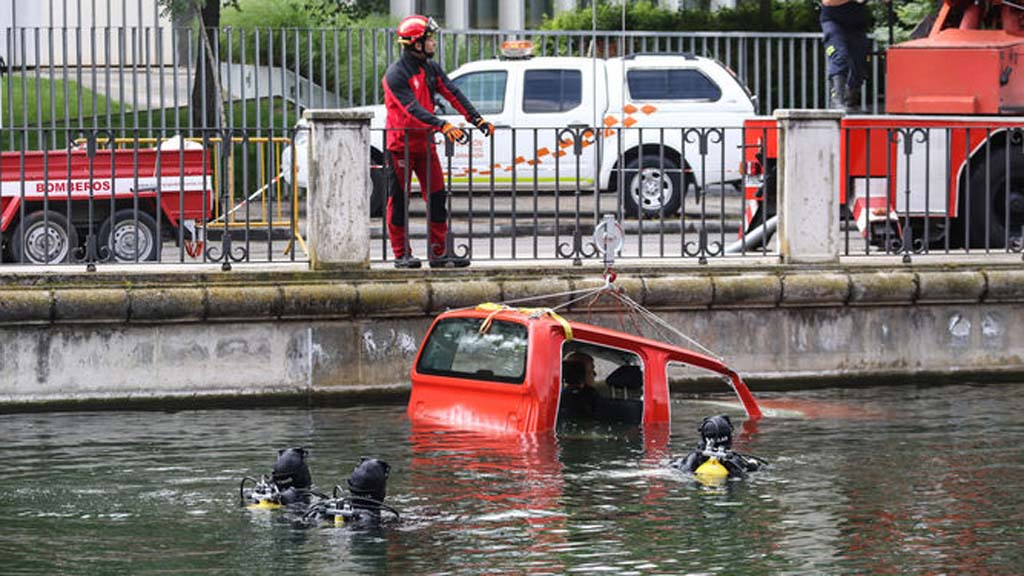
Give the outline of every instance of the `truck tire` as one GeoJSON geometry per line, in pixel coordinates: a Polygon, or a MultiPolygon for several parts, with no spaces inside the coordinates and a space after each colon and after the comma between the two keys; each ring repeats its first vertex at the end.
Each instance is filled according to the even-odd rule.
{"type": "Polygon", "coordinates": [[[684,191],[681,185],[681,171],[678,163],[671,159],[654,154],[646,153],[629,161],[626,166],[625,175],[625,188],[622,195],[626,214],[641,218],[655,218],[674,215],[680,208],[684,191]]]}
{"type": "Polygon", "coordinates": [[[1024,160],[1020,159],[1020,149],[1011,149],[1011,162],[1008,174],[1005,148],[993,146],[991,155],[988,161],[987,180],[985,162],[979,162],[978,167],[971,176],[970,197],[965,199],[970,209],[969,220],[969,229],[965,231],[971,249],[1002,249],[1006,247],[1008,237],[1020,243],[1021,227],[1024,223],[1024,160]],[[1009,202],[1007,205],[1007,178],[1009,178],[1009,202]],[[1008,221],[1009,231],[1006,225],[1008,221]]]}
{"type": "Polygon", "coordinates": [[[123,209],[116,212],[101,225],[99,233],[99,251],[101,257],[109,257],[112,261],[123,262],[130,262],[139,261],[151,261],[156,260],[160,245],[156,222],[152,216],[141,209],[136,212],[134,209],[123,209]]]}
{"type": "Polygon", "coordinates": [[[79,241],[77,231],[69,225],[67,219],[57,212],[41,210],[28,214],[13,231],[10,241],[12,259],[17,262],[37,264],[54,264],[70,261],[71,252],[78,247],[79,241]]]}

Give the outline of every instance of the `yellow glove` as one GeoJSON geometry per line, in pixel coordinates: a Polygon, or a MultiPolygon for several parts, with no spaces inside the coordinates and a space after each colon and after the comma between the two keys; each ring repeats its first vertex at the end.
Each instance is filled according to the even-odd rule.
{"type": "Polygon", "coordinates": [[[441,130],[442,134],[450,141],[454,143],[465,144],[468,142],[468,136],[459,128],[446,121],[441,130]]]}
{"type": "Polygon", "coordinates": [[[491,137],[494,133],[494,125],[481,117],[476,120],[475,124],[484,136],[491,137]]]}

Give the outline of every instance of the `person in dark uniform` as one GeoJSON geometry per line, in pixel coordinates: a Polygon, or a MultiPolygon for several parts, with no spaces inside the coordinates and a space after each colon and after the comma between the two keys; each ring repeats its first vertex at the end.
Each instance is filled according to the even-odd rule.
{"type": "Polygon", "coordinates": [[[282,506],[293,507],[306,507],[315,499],[323,496],[314,491],[311,474],[306,459],[309,453],[304,447],[280,449],[270,475],[263,475],[259,480],[249,477],[243,478],[241,492],[242,505],[266,508],[276,508],[282,506]],[[243,488],[247,482],[252,482],[254,486],[250,489],[243,488]]]}
{"type": "Polygon", "coordinates": [[[600,395],[594,387],[595,377],[594,359],[586,353],[576,351],[569,354],[563,359],[562,370],[563,386],[559,406],[559,419],[585,419],[594,417],[595,406],[599,399],[600,395]]]}
{"type": "Polygon", "coordinates": [[[697,448],[681,459],[674,461],[670,465],[685,472],[700,475],[708,464],[707,475],[725,478],[743,478],[750,472],[756,471],[767,463],[763,460],[753,456],[736,452],[731,449],[733,429],[730,419],[725,415],[716,415],[704,419],[698,428],[700,439],[697,448]]]}
{"type": "Polygon", "coordinates": [[[820,22],[824,38],[825,51],[827,60],[826,73],[829,80],[830,108],[842,110],[847,113],[859,105],[860,89],[867,72],[867,60],[870,48],[869,30],[871,26],[871,15],[863,0],[821,0],[820,22]]]}
{"type": "Polygon", "coordinates": [[[321,520],[333,520],[335,525],[356,529],[367,529],[379,527],[383,523],[382,512],[389,512],[396,520],[400,519],[399,513],[393,508],[384,503],[387,491],[387,481],[391,468],[385,461],[375,458],[362,458],[347,480],[349,495],[340,497],[335,493],[335,498],[318,502],[306,514],[306,521],[317,523],[321,520]]]}
{"type": "Polygon", "coordinates": [[[447,224],[446,197],[441,165],[433,141],[434,133],[440,131],[450,142],[467,143],[469,138],[461,129],[434,115],[434,94],[441,94],[463,116],[485,136],[493,135],[494,126],[482,118],[470,102],[450,80],[440,65],[433,60],[436,45],[434,36],[439,29],[433,19],[418,14],[402,19],[397,31],[397,42],[404,46],[401,57],[388,68],[382,81],[386,111],[386,146],[398,185],[391,188],[386,209],[386,221],[397,268],[420,268],[420,260],[412,255],[406,239],[407,204],[412,175],[416,176],[420,184],[422,195],[428,206],[428,255],[431,267],[464,267],[469,265],[469,259],[446,254],[447,224]]]}
{"type": "Polygon", "coordinates": [[[301,447],[281,449],[272,470],[271,478],[279,491],[280,495],[280,503],[286,506],[308,505],[314,497],[312,478],[306,459],[309,453],[306,449],[301,447]]]}

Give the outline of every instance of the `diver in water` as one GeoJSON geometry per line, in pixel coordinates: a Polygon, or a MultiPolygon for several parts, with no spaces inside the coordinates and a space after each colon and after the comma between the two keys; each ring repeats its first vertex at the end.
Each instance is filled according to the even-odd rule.
{"type": "Polygon", "coordinates": [[[242,503],[247,505],[268,508],[283,506],[293,507],[308,506],[314,498],[323,496],[313,490],[311,474],[306,459],[309,451],[301,447],[280,449],[270,477],[264,475],[258,480],[248,477],[244,478],[240,487],[242,503]],[[256,484],[252,489],[246,490],[245,485],[248,480],[256,484]]]}
{"type": "Polygon", "coordinates": [[[736,452],[731,449],[733,428],[729,417],[725,415],[716,415],[704,419],[698,429],[701,436],[697,448],[681,459],[670,463],[671,466],[699,477],[706,477],[714,479],[743,478],[749,473],[757,470],[768,463],[757,457],[736,452]]]}
{"type": "Polygon", "coordinates": [[[350,528],[363,529],[379,527],[382,523],[382,512],[389,512],[397,521],[401,518],[397,510],[383,503],[387,490],[387,482],[390,472],[390,466],[382,460],[374,458],[362,458],[351,474],[347,481],[349,495],[340,497],[341,487],[335,486],[334,498],[315,503],[306,514],[306,521],[333,520],[336,526],[343,525],[350,528]]]}

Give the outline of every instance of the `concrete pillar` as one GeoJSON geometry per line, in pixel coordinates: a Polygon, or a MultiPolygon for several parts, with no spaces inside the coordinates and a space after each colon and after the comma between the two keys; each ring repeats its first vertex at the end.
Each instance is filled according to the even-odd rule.
{"type": "Polygon", "coordinates": [[[779,122],[778,209],[779,215],[778,238],[780,254],[785,263],[821,263],[838,261],[841,246],[839,201],[840,145],[839,122],[842,116],[841,112],[829,110],[795,110],[785,109],[774,112],[779,122]]]}
{"type": "Polygon", "coordinates": [[[461,30],[469,28],[469,0],[446,0],[445,5],[445,28],[452,30],[461,30]]]}
{"type": "Polygon", "coordinates": [[[504,30],[521,30],[525,29],[525,2],[519,1],[499,2],[499,29],[504,30]]]}
{"type": "Polygon", "coordinates": [[[410,15],[415,14],[415,0],[390,0],[390,14],[399,19],[403,18],[410,15]]]}
{"type": "Polygon", "coordinates": [[[303,117],[309,122],[311,130],[308,149],[309,175],[309,187],[307,191],[307,237],[310,265],[313,269],[369,268],[370,232],[369,228],[370,160],[369,126],[373,113],[368,111],[311,109],[304,112],[303,117]]]}

